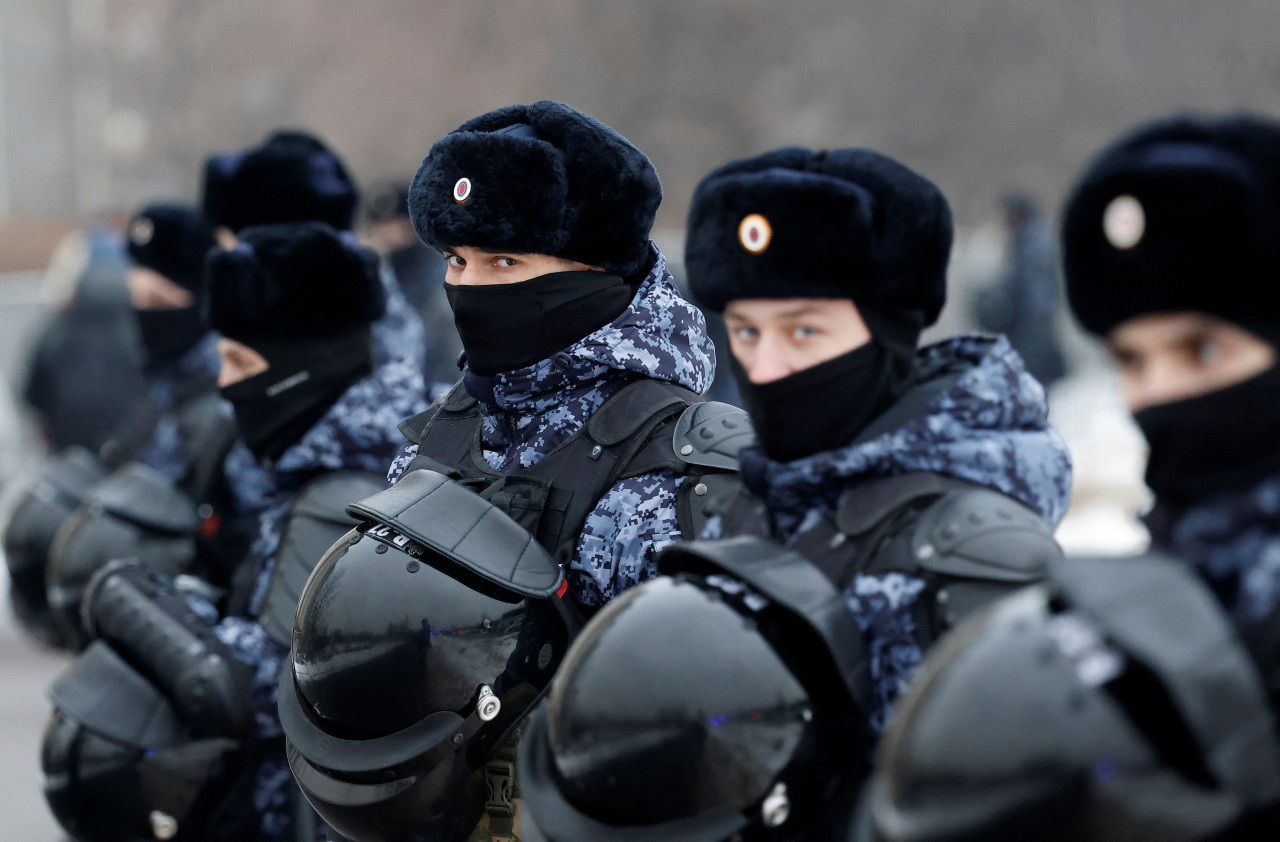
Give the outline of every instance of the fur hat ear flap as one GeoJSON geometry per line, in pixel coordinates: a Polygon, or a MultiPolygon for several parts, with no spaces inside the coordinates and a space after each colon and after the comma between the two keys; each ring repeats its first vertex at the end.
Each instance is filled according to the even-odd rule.
{"type": "Polygon", "coordinates": [[[206,262],[207,319],[213,328],[227,337],[252,343],[254,339],[320,338],[376,321],[385,311],[385,296],[375,256],[321,222],[247,228],[234,250],[212,252],[206,262]]]}

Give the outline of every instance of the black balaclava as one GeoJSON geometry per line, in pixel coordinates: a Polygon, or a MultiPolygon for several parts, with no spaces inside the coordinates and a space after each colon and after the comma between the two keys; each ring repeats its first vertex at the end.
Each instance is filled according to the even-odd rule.
{"type": "Polygon", "coordinates": [[[156,202],[147,205],[131,220],[128,230],[127,253],[136,265],[154,271],[171,282],[191,292],[194,300],[189,308],[135,310],[148,371],[159,371],[176,362],[209,332],[201,313],[202,275],[203,258],[215,244],[212,228],[198,209],[176,203],[156,202]]]}
{"type": "Polygon", "coordinates": [[[241,439],[259,461],[275,461],[290,447],[298,442],[326,413],[349,387],[373,371],[371,329],[361,326],[335,338],[277,341],[266,338],[243,342],[262,354],[270,365],[268,371],[220,389],[221,395],[233,406],[241,439]]]}
{"type": "Polygon", "coordinates": [[[203,319],[198,304],[176,309],[162,309],[134,310],[140,338],[146,359],[147,371],[159,371],[177,362],[208,333],[208,328],[203,319]]]}
{"type": "Polygon", "coordinates": [[[466,356],[468,369],[476,375],[489,376],[527,366],[547,358],[610,322],[625,310],[637,289],[617,275],[596,271],[567,271],[553,273],[515,283],[491,285],[446,285],[445,289],[466,356]]]}
{"type": "Polygon", "coordinates": [[[907,312],[887,313],[861,310],[872,336],[870,342],[845,354],[766,384],[752,384],[737,359],[730,354],[730,365],[746,409],[750,415],[762,450],[773,461],[786,462],[849,445],[872,421],[899,398],[913,382],[916,347],[921,328],[919,315],[907,312]]]}
{"type": "MultiPolygon", "coordinates": [[[[1201,395],[1144,408],[1133,415],[1150,447],[1145,481],[1160,502],[1179,508],[1225,491],[1243,490],[1267,477],[1280,473],[1280,365],[1273,366],[1244,381],[1201,395]]],[[[1255,325],[1241,326],[1274,348],[1280,348],[1280,327],[1255,325]]]]}

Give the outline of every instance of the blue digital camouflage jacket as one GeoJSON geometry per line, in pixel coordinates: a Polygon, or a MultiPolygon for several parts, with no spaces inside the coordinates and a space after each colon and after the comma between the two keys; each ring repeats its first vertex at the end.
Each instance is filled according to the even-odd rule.
{"type": "MultiPolygon", "coordinates": [[[[510,473],[533,465],[585,424],[595,410],[627,383],[641,377],[675,382],[702,395],[711,384],[715,371],[715,352],[701,312],[681,296],[661,254],[654,248],[654,263],[627,309],[611,322],[544,361],[491,378],[491,393],[478,398],[484,414],[482,436],[485,459],[494,470],[510,473]]],[[[672,472],[659,472],[621,480],[606,493],[588,516],[570,565],[570,591],[579,602],[592,606],[601,605],[625,589],[656,574],[656,554],[679,536],[674,498],[682,478],[672,472]]],[[[417,453],[417,445],[407,445],[392,463],[387,479],[393,483],[417,453]]]]}

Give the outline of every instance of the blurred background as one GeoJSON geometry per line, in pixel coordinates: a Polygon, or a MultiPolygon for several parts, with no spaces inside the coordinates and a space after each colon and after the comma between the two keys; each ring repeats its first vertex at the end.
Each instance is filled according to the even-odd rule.
{"type": "MultiPolygon", "coordinates": [[[[782,145],[869,146],[894,156],[939,183],[954,205],[958,231],[948,308],[932,337],[977,327],[1012,330],[1031,322],[1018,291],[1041,283],[1057,351],[1038,348],[1050,330],[1019,340],[1029,359],[1044,354],[1054,420],[1072,446],[1076,461],[1076,503],[1059,536],[1075,552],[1125,552],[1145,540],[1131,515],[1143,505],[1141,442],[1122,409],[1100,352],[1074,330],[1056,292],[1052,246],[1056,211],[1077,171],[1098,148],[1141,120],[1175,111],[1248,109],[1280,117],[1280,4],[1272,0],[892,0],[767,2],[763,0],[544,0],[538,4],[486,0],[272,0],[0,0],[0,374],[0,491],[17,485],[47,444],[47,433],[22,406],[33,399],[33,346],[55,315],[80,307],[113,331],[110,314],[123,310],[118,226],[146,200],[197,200],[204,157],[256,143],[275,127],[306,127],[330,142],[364,185],[411,175],[434,140],[469,117],[507,103],[547,98],[563,100],[618,129],[654,160],[667,192],[655,237],[677,259],[688,200],[699,177],[726,160],[782,145]]],[[[6,616],[0,628],[0,822],[10,838],[46,842],[59,838],[39,795],[38,744],[47,709],[40,690],[64,662],[20,636],[6,616]]]]}

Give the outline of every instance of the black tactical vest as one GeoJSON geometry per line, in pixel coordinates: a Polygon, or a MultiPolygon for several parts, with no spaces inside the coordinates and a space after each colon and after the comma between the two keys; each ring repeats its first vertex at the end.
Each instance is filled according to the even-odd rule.
{"type": "Polygon", "coordinates": [[[466,393],[461,382],[427,411],[404,421],[399,427],[409,440],[419,445],[419,455],[406,467],[406,473],[421,468],[435,470],[473,490],[524,527],[560,564],[570,560],[587,517],[604,494],[621,479],[667,470],[686,476],[676,498],[682,536],[692,540],[715,509],[716,501],[727,500],[736,489],[736,453],[753,435],[745,412],[729,405],[703,401],[696,393],[673,383],[645,378],[634,381],[606,400],[582,427],[533,466],[505,475],[489,467],[482,454],[482,418],[478,402],[466,393]]]}
{"type": "MultiPolygon", "coordinates": [[[[1045,576],[1050,561],[1063,557],[1048,525],[1030,508],[999,492],[952,477],[929,472],[915,472],[893,476],[872,477],[847,489],[819,525],[799,535],[790,549],[809,559],[843,593],[858,574],[881,575],[896,571],[925,581],[925,590],[913,605],[918,640],[922,649],[971,611],[1045,576]]],[[[722,515],[723,536],[751,535],[771,538],[770,517],[763,504],[743,490],[722,515]]]]}

